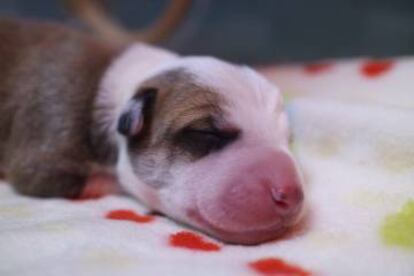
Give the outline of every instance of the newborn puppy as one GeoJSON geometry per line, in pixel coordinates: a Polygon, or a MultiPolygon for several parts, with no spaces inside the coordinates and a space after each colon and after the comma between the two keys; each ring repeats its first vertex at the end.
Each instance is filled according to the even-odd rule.
{"type": "Polygon", "coordinates": [[[1,19],[0,27],[0,167],[16,190],[22,194],[43,197],[76,197],[81,195],[91,176],[112,168],[121,187],[151,208],[197,228],[227,242],[245,244],[254,244],[275,238],[296,221],[302,208],[303,198],[300,173],[288,148],[289,126],[278,89],[250,68],[227,63],[211,57],[183,57],[167,51],[140,44],[123,47],[115,47],[84,34],[57,25],[1,19]]]}

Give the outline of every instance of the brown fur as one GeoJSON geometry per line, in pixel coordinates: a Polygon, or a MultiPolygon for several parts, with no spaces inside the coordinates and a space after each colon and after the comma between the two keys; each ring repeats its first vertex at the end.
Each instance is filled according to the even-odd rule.
{"type": "Polygon", "coordinates": [[[101,150],[92,144],[90,134],[93,102],[96,95],[98,83],[105,69],[117,50],[108,47],[104,44],[85,35],[58,25],[0,19],[0,166],[8,179],[18,191],[24,194],[40,196],[58,196],[73,197],[79,194],[90,172],[90,164],[98,160],[101,150]]]}
{"type": "MultiPolygon", "coordinates": [[[[64,197],[75,197],[80,194],[96,163],[113,165],[117,156],[116,144],[111,146],[109,137],[113,133],[104,133],[107,128],[101,126],[96,117],[109,108],[114,108],[111,103],[105,103],[101,106],[96,104],[98,85],[106,68],[121,49],[113,49],[105,44],[86,35],[57,25],[0,19],[0,94],[0,171],[4,170],[7,180],[11,182],[17,191],[29,195],[47,197],[57,196],[64,197]]],[[[169,177],[169,170],[177,161],[184,162],[194,161],[226,145],[238,136],[237,130],[223,130],[223,112],[219,107],[223,105],[223,99],[211,89],[197,84],[194,77],[183,69],[177,69],[162,73],[144,82],[137,91],[136,97],[149,92],[153,93],[152,102],[144,106],[144,128],[138,137],[129,137],[130,156],[137,174],[150,185],[162,186],[169,177]]]]}
{"type": "MultiPolygon", "coordinates": [[[[183,69],[177,69],[162,74],[147,81],[142,84],[143,89],[152,87],[157,89],[157,99],[154,108],[154,114],[156,114],[152,127],[153,134],[151,144],[156,145],[164,141],[166,136],[176,133],[184,127],[203,119],[210,117],[220,118],[222,113],[220,106],[220,102],[224,100],[216,93],[207,87],[203,87],[195,83],[194,77],[183,69]]],[[[212,127],[211,125],[206,127],[212,127]]]]}
{"type": "Polygon", "coordinates": [[[131,160],[134,165],[135,172],[147,183],[155,187],[163,186],[171,176],[169,170],[175,163],[192,162],[215,150],[210,148],[214,143],[214,138],[200,132],[211,132],[224,137],[218,142],[229,142],[235,139],[238,133],[234,130],[223,130],[223,111],[220,107],[224,105],[224,99],[209,87],[204,87],[196,83],[194,76],[182,69],[174,69],[160,74],[144,82],[138,92],[137,96],[143,93],[156,93],[156,99],[153,104],[150,116],[150,123],[146,123],[140,137],[131,137],[129,146],[131,160]]]}

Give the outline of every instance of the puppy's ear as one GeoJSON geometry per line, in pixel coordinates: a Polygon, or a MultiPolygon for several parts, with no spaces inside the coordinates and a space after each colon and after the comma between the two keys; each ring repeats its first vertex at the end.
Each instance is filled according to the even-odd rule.
{"type": "Polygon", "coordinates": [[[137,93],[127,104],[118,121],[117,130],[121,134],[129,137],[136,136],[141,133],[145,125],[150,124],[150,121],[152,114],[153,107],[156,99],[157,89],[153,88],[144,88],[137,92],[137,93]]]}

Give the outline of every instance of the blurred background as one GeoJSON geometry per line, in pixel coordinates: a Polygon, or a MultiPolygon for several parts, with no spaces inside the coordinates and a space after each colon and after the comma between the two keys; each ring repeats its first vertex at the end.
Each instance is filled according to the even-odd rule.
{"type": "MultiPolygon", "coordinates": [[[[414,55],[414,0],[408,0],[246,0],[194,0],[187,15],[171,37],[160,44],[183,54],[201,54],[212,55],[236,62],[265,65],[276,62],[314,61],[319,59],[363,56],[378,57],[414,55]]],[[[0,15],[13,15],[59,21],[78,26],[79,22],[74,19],[65,8],[61,0],[0,0],[0,15]]],[[[169,0],[107,0],[116,19],[129,28],[134,29],[147,25],[162,12],[169,0]]]]}

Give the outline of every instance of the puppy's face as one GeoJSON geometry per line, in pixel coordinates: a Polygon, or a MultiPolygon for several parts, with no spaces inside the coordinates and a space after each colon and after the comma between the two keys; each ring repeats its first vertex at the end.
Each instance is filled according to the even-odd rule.
{"type": "Polygon", "coordinates": [[[275,238],[296,220],[301,210],[303,198],[299,172],[288,150],[288,127],[279,92],[275,87],[249,68],[231,65],[215,59],[201,58],[183,58],[167,68],[155,73],[139,85],[134,95],[123,108],[118,122],[119,142],[121,146],[119,161],[117,167],[121,184],[131,193],[151,207],[183,222],[187,223],[227,242],[246,244],[252,244],[275,238]]]}

